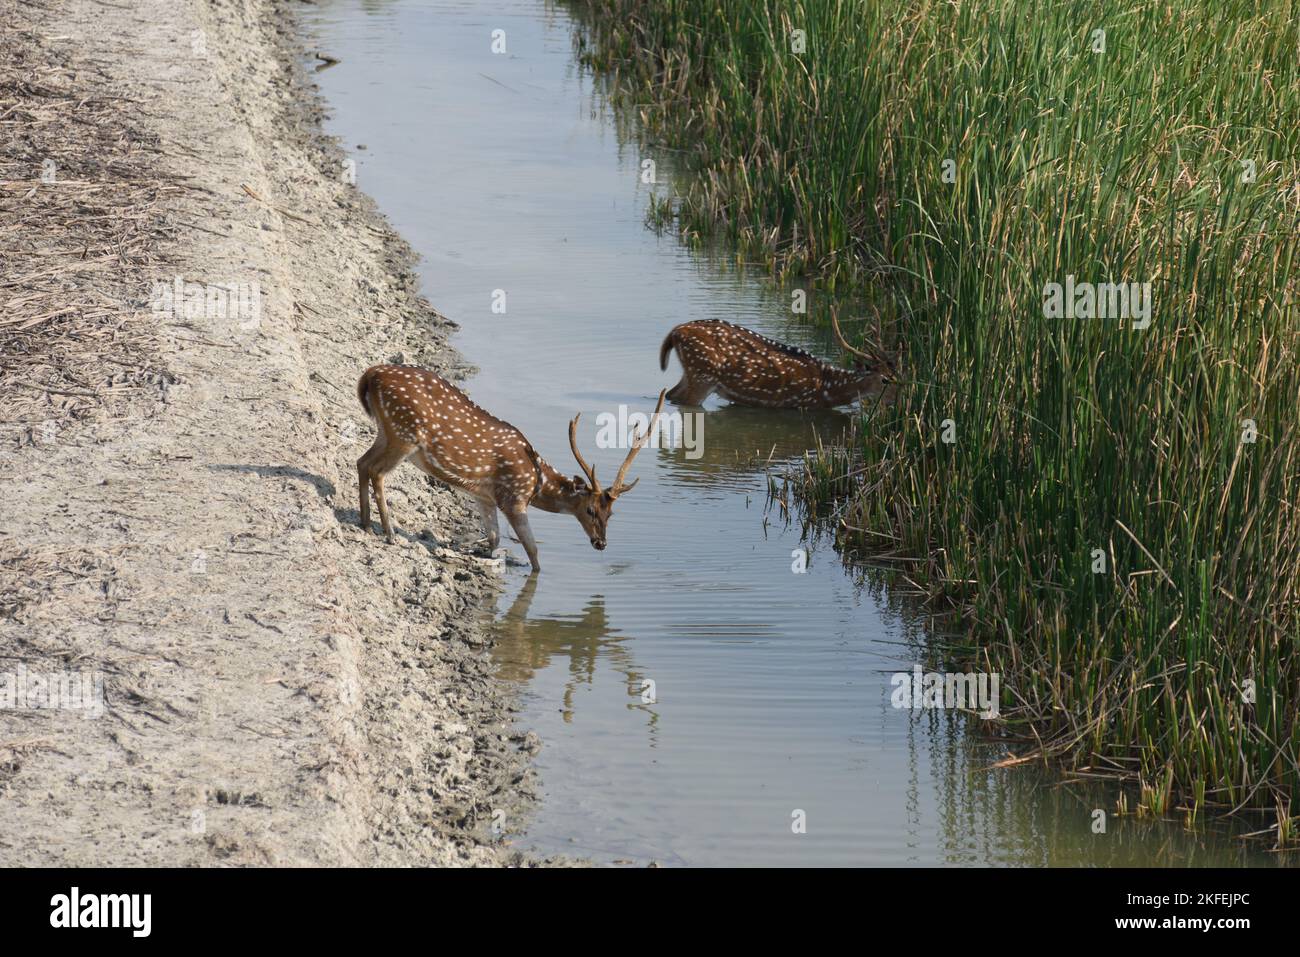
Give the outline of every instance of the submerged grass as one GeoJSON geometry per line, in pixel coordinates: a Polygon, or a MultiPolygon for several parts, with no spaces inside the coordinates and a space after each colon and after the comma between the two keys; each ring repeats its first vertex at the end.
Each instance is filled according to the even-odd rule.
{"type": "Polygon", "coordinates": [[[1300,245],[1300,34],[1296,3],[1241,0],[1048,0],[581,0],[586,57],[641,114],[648,137],[677,152],[687,171],[675,211],[684,232],[722,231],[775,272],[812,275],[822,290],[863,290],[906,375],[895,405],[866,410],[847,451],[811,455],[795,489],[813,512],[836,506],[844,545],[908,557],[910,577],[962,609],[983,657],[1001,674],[1008,726],[1036,742],[1034,752],[1132,776],[1149,811],[1207,806],[1287,808],[1300,780],[1296,637],[1300,632],[1300,317],[1295,304],[1300,245]],[[1150,319],[1048,317],[1045,289],[1072,276],[1078,283],[1150,283],[1150,319]]]}

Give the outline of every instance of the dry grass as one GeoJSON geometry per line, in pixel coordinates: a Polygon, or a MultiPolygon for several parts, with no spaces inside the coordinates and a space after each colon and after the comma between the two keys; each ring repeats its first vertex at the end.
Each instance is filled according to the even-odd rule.
{"type": "Polygon", "coordinates": [[[132,101],[106,93],[95,67],[76,62],[76,45],[41,28],[42,12],[36,5],[0,0],[0,181],[0,396],[4,401],[6,429],[0,441],[33,444],[49,438],[71,420],[85,420],[111,408],[125,396],[168,381],[158,358],[158,339],[147,304],[152,279],[160,273],[160,245],[173,232],[165,217],[166,196],[183,188],[158,173],[159,144],[131,123],[132,101]]]}

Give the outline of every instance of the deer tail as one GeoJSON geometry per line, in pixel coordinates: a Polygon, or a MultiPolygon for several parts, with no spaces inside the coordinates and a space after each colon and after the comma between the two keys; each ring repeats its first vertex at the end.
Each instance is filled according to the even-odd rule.
{"type": "Polygon", "coordinates": [[[545,483],[543,468],[543,462],[540,456],[531,445],[531,443],[525,442],[525,451],[533,465],[536,482],[532,493],[529,498],[529,504],[534,499],[541,490],[545,483]]]}
{"type": "Polygon", "coordinates": [[[661,345],[659,358],[661,369],[666,371],[668,364],[668,356],[676,344],[677,326],[667,334],[661,345]]]}
{"type": "Polygon", "coordinates": [[[363,409],[370,418],[374,419],[374,413],[370,405],[368,397],[369,388],[373,379],[373,375],[377,367],[371,367],[366,370],[359,379],[357,386],[357,392],[358,398],[363,409]]]}

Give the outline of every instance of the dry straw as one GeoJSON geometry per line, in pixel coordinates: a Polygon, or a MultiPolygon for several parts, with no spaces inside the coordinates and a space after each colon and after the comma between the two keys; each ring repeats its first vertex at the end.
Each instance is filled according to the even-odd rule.
{"type": "Polygon", "coordinates": [[[76,61],[73,41],[43,31],[36,8],[0,0],[0,179],[0,396],[4,404],[2,443],[40,443],[42,430],[101,415],[141,388],[153,388],[167,379],[158,359],[158,332],[151,320],[148,299],[153,280],[167,268],[159,259],[161,242],[175,229],[166,219],[167,197],[183,188],[159,172],[159,143],[134,124],[142,105],[104,91],[104,79],[93,65],[76,61]]]}

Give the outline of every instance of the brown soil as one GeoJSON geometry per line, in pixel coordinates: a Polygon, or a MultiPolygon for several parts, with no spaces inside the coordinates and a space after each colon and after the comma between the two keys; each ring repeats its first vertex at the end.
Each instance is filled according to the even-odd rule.
{"type": "Polygon", "coordinates": [[[411,252],[346,178],[343,156],[319,131],[320,105],[299,63],[304,54],[287,10],[272,0],[60,0],[50,7],[0,0],[0,266],[0,395],[6,407],[0,449],[5,505],[0,517],[0,672],[101,674],[104,713],[0,707],[0,865],[495,864],[518,861],[495,831],[516,828],[534,792],[527,756],[537,742],[510,729],[510,696],[491,670],[482,616],[499,583],[499,565],[475,556],[476,524],[464,504],[407,469],[389,481],[389,498],[406,531],[393,546],[358,528],[355,462],[373,435],[353,390],[362,368],[400,357],[460,378],[467,370],[445,340],[453,326],[418,296],[411,252]],[[258,284],[259,316],[156,311],[155,283],[258,284]]]}

